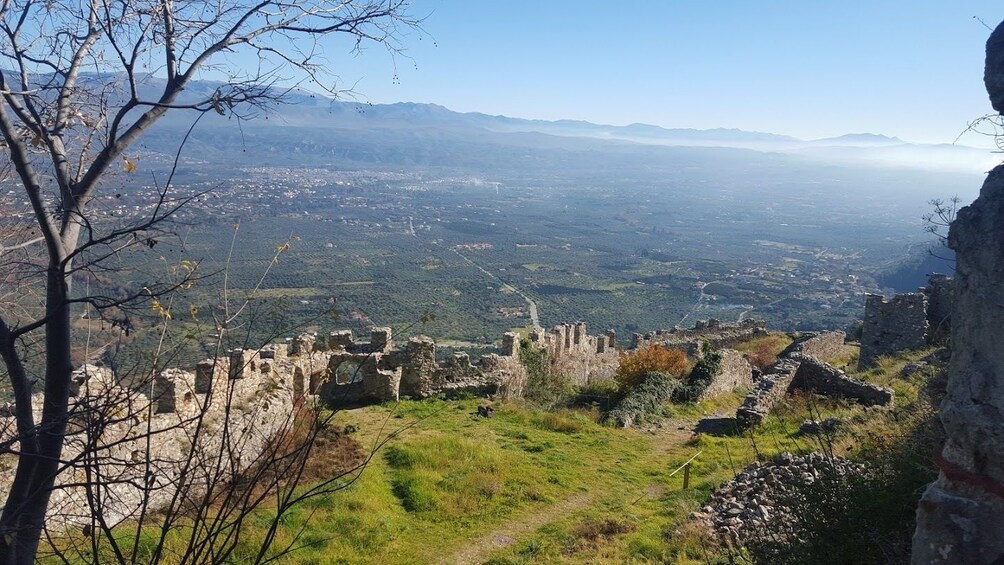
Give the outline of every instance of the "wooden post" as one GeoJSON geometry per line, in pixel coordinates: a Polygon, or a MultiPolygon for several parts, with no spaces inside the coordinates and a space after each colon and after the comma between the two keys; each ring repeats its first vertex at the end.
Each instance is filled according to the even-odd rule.
{"type": "Polygon", "coordinates": [[[690,474],[691,464],[689,461],[684,468],[683,489],[686,490],[689,488],[690,474]]]}

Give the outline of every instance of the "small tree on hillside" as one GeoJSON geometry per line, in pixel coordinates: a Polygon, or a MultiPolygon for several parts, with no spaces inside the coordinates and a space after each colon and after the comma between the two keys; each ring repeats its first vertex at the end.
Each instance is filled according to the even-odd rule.
{"type": "Polygon", "coordinates": [[[328,38],[349,37],[353,51],[371,42],[396,51],[401,29],[418,25],[407,13],[407,0],[275,0],[208,2],[201,0],[122,0],[117,2],[57,0],[0,0],[0,134],[13,172],[27,204],[30,227],[1,237],[0,260],[25,289],[0,312],[0,353],[14,397],[18,441],[16,474],[0,516],[0,563],[31,563],[35,557],[54,483],[66,466],[61,456],[67,431],[71,376],[73,369],[71,312],[76,304],[86,303],[126,331],[130,328],[116,313],[137,302],[156,310],[161,297],[176,286],[151,284],[113,297],[71,293],[71,278],[108,267],[107,260],[131,248],[155,245],[155,232],[188,200],[173,194],[169,179],[159,186],[145,218],[119,226],[98,221],[93,208],[102,179],[115,169],[136,170],[127,150],[167,112],[178,110],[241,116],[282,98],[275,84],[286,73],[337,94],[337,86],[328,81],[323,56],[328,38]],[[212,93],[193,99],[183,98],[183,92],[202,72],[211,72],[223,82],[212,93]],[[44,401],[38,421],[32,411],[31,400],[34,385],[29,362],[42,367],[44,401]],[[39,306],[23,298],[37,288],[39,306]]]}

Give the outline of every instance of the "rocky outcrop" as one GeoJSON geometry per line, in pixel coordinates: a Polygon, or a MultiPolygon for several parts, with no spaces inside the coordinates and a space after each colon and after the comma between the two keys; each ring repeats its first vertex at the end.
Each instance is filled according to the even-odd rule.
{"type": "MultiPolygon", "coordinates": [[[[928,487],[921,499],[917,512],[917,527],[913,542],[913,563],[1004,563],[1004,394],[1004,223],[1004,166],[998,166],[988,176],[976,201],[960,210],[950,229],[948,244],[956,253],[955,296],[951,327],[952,357],[949,365],[947,389],[940,416],[946,433],[946,442],[937,460],[941,471],[937,480],[928,487]]],[[[1004,24],[1000,25],[988,41],[985,80],[993,107],[1004,114],[1004,24]]]]}

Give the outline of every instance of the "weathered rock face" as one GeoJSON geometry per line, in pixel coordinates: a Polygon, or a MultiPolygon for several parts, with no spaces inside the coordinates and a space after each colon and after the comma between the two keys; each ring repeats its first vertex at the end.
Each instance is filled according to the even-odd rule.
{"type": "Polygon", "coordinates": [[[957,253],[955,302],[952,318],[952,351],[946,397],[941,405],[941,417],[947,437],[940,459],[941,475],[924,493],[917,513],[918,525],[914,540],[914,563],[990,563],[1004,558],[1004,330],[1004,168],[1000,165],[990,173],[976,202],[960,211],[950,230],[949,244],[957,253]]]}
{"type": "MultiPolygon", "coordinates": [[[[999,563],[1004,561],[1004,166],[998,166],[989,174],[976,201],[961,210],[950,228],[949,245],[956,253],[955,301],[952,316],[952,350],[946,396],[940,408],[947,439],[938,461],[942,473],[923,495],[917,511],[917,528],[913,542],[913,563],[999,563]]],[[[1004,24],[1000,24],[988,42],[985,81],[994,109],[1004,113],[1004,24]]]]}
{"type": "Polygon", "coordinates": [[[987,53],[984,77],[984,81],[993,107],[999,113],[1004,114],[1004,29],[999,25],[987,41],[987,53]]]}

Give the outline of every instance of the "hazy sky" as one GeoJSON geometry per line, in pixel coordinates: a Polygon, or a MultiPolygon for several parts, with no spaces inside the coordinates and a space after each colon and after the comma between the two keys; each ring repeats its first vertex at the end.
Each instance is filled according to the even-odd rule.
{"type": "MultiPolygon", "coordinates": [[[[409,101],[438,103],[454,110],[544,119],[578,119],[621,125],[640,121],[667,127],[732,127],[815,138],[854,132],[882,133],[920,142],[951,143],[969,121],[991,110],[982,84],[983,47],[990,32],[974,15],[994,27],[1004,16],[1004,4],[999,0],[674,1],[670,0],[415,0],[415,14],[429,14],[422,40],[413,34],[403,41],[412,60],[398,57],[395,64],[377,47],[355,58],[327,54],[335,70],[373,103],[409,101]]],[[[966,137],[961,142],[978,145],[976,137],[966,137]]]]}

